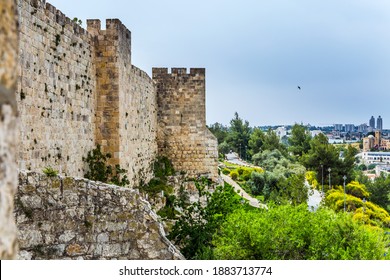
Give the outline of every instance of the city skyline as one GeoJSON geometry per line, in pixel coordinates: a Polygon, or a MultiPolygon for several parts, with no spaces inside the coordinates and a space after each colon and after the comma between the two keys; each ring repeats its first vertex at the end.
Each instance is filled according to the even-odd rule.
{"type": "Polygon", "coordinates": [[[390,51],[388,47],[390,39],[387,29],[390,24],[390,3],[386,1],[359,1],[347,0],[342,3],[334,0],[323,2],[303,0],[298,3],[286,0],[266,1],[210,1],[184,2],[176,0],[164,1],[126,1],[122,0],[100,1],[53,0],[49,2],[69,16],[81,19],[85,28],[86,18],[100,18],[103,22],[107,18],[119,18],[132,31],[132,53],[133,63],[143,69],[151,76],[151,67],[206,67],[206,108],[208,125],[217,122],[227,125],[236,112],[253,126],[302,123],[323,126],[339,123],[353,123],[357,125],[368,122],[367,115],[382,116],[386,130],[390,114],[387,107],[390,89],[389,76],[390,51]]]}

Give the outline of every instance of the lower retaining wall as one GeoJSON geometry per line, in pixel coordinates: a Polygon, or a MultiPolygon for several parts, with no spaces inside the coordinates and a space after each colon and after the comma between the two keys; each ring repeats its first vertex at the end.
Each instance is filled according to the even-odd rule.
{"type": "Polygon", "coordinates": [[[185,259],[165,236],[164,231],[149,203],[142,198],[137,190],[109,185],[83,179],[77,179],[69,177],[48,177],[43,174],[21,171],[19,175],[19,184],[17,193],[15,197],[15,215],[18,231],[20,250],[18,259],[179,259],[185,259]]]}

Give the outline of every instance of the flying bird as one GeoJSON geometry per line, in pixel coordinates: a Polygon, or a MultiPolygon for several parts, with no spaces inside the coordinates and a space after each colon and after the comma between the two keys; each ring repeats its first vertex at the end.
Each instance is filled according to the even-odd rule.
{"type": "Polygon", "coordinates": [[[299,86],[296,87],[300,90],[301,90],[301,87],[299,86]]]}

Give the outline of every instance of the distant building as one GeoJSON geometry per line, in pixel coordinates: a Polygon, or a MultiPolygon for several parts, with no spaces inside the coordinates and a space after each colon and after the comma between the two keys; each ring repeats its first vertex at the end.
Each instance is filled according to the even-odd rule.
{"type": "Polygon", "coordinates": [[[373,115],[369,121],[369,126],[374,129],[375,129],[375,117],[374,119],[373,115]]]}
{"type": "Polygon", "coordinates": [[[377,125],[376,129],[380,131],[382,131],[383,127],[383,121],[380,115],[377,119],[377,125]]]}
{"type": "Polygon", "coordinates": [[[390,139],[383,139],[382,137],[381,144],[382,149],[389,150],[390,150],[390,139]]]}
{"type": "Polygon", "coordinates": [[[335,137],[337,138],[328,138],[328,143],[331,144],[340,144],[344,143],[344,140],[339,137],[335,137]]]}
{"type": "Polygon", "coordinates": [[[363,152],[367,152],[371,150],[374,147],[375,143],[375,137],[372,135],[369,136],[364,138],[363,139],[363,152]]]}
{"type": "Polygon", "coordinates": [[[380,165],[380,164],[376,166],[375,171],[377,176],[381,176],[379,175],[384,174],[386,176],[388,176],[390,173],[390,165],[388,164],[382,165],[384,164],[380,165]]]}
{"type": "Polygon", "coordinates": [[[359,125],[358,128],[358,132],[362,133],[364,134],[368,132],[368,128],[367,124],[364,123],[364,124],[359,125]]]}
{"type": "Polygon", "coordinates": [[[375,130],[375,141],[374,145],[379,148],[381,145],[381,132],[377,130],[376,132],[375,130]]]}
{"type": "Polygon", "coordinates": [[[334,124],[334,130],[336,131],[340,131],[341,132],[343,128],[343,125],[341,124],[334,124]]]}
{"type": "Polygon", "coordinates": [[[377,163],[386,163],[386,164],[390,163],[390,152],[363,152],[362,154],[362,158],[363,160],[366,164],[377,163]]]}
{"type": "Polygon", "coordinates": [[[375,138],[373,135],[363,138],[363,152],[368,152],[372,149],[374,148],[380,150],[390,150],[390,139],[386,139],[382,138],[382,134],[381,131],[376,130],[375,133],[375,138]]]}
{"type": "Polygon", "coordinates": [[[282,127],[278,127],[275,131],[276,134],[280,139],[287,135],[287,130],[284,126],[282,127]]]}
{"type": "Polygon", "coordinates": [[[345,124],[345,131],[346,133],[350,132],[354,132],[355,128],[356,127],[352,124],[345,124]]]}
{"type": "Polygon", "coordinates": [[[321,133],[323,134],[324,133],[320,130],[314,130],[310,131],[310,133],[312,138],[313,138],[321,133]]]}

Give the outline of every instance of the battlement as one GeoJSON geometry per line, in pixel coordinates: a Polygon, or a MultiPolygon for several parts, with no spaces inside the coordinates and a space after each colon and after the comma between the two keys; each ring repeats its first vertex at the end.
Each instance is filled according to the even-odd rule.
{"type": "Polygon", "coordinates": [[[54,6],[44,0],[18,0],[18,5],[21,6],[25,2],[29,7],[29,11],[32,16],[36,15],[38,18],[40,13],[64,27],[68,26],[75,34],[82,35],[88,35],[87,31],[83,28],[77,23],[72,20],[54,6]]]}
{"type": "Polygon", "coordinates": [[[101,21],[98,19],[87,19],[87,29],[90,34],[94,36],[108,33],[111,34],[121,35],[121,37],[127,39],[125,40],[129,40],[129,44],[130,46],[131,35],[131,31],[118,19],[106,19],[106,29],[102,29],[101,25],[101,21]]]}
{"type": "Polygon", "coordinates": [[[161,77],[172,76],[201,76],[205,77],[205,68],[190,68],[188,73],[187,68],[171,68],[170,74],[168,68],[154,68],[153,67],[152,72],[153,79],[161,77]]]}

